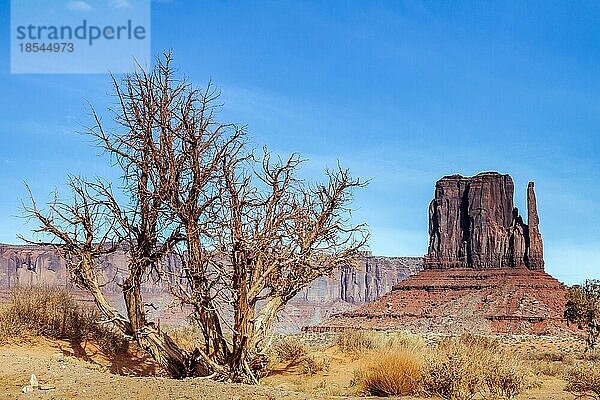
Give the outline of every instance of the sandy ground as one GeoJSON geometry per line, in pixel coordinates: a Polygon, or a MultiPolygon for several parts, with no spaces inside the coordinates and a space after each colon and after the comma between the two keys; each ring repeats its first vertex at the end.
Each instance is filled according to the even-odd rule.
{"type": "MultiPolygon", "coordinates": [[[[289,364],[281,363],[275,365],[270,375],[261,381],[263,385],[299,392],[311,393],[315,395],[336,395],[341,397],[345,395],[360,396],[359,389],[352,384],[356,371],[364,366],[364,360],[358,357],[352,357],[339,351],[337,347],[324,345],[321,349],[308,354],[317,360],[328,360],[329,370],[313,375],[302,374],[301,362],[289,364]]],[[[525,337],[508,337],[501,339],[501,345],[509,351],[513,351],[516,357],[523,358],[529,355],[545,353],[550,354],[561,353],[577,355],[583,352],[584,344],[580,339],[570,338],[540,337],[529,336],[525,337]]],[[[551,376],[540,375],[530,378],[535,381],[537,387],[532,388],[520,395],[517,399],[542,400],[549,400],[574,399],[577,397],[563,390],[566,384],[564,380],[551,376]]],[[[402,399],[414,399],[411,397],[402,397],[402,399]]],[[[474,399],[483,399],[479,395],[474,399]]],[[[435,335],[428,339],[434,340],[435,335]]]]}
{"type": "MultiPolygon", "coordinates": [[[[178,381],[162,377],[142,376],[157,372],[154,363],[144,357],[129,357],[116,360],[109,360],[98,354],[93,346],[87,346],[84,350],[89,357],[86,362],[84,355],[73,356],[82,349],[74,349],[69,342],[55,342],[39,339],[34,344],[9,345],[0,347],[0,399],[95,399],[99,400],[118,399],[241,399],[263,399],[267,400],[288,399],[313,399],[316,395],[291,392],[269,387],[227,384],[195,379],[178,381]],[[22,388],[29,383],[31,373],[36,375],[42,388],[46,385],[54,388],[45,390],[37,389],[29,393],[22,393],[22,388]],[[131,375],[118,375],[118,373],[131,375]]],[[[316,396],[321,399],[329,397],[316,396]]]]}
{"type": "MultiPolygon", "coordinates": [[[[0,399],[182,399],[287,399],[308,399],[359,398],[360,393],[352,383],[356,370],[361,367],[361,359],[340,352],[335,346],[325,345],[312,351],[311,356],[318,360],[326,360],[328,368],[314,375],[303,373],[301,363],[291,364],[274,364],[271,374],[263,380],[261,386],[225,384],[201,379],[178,380],[167,379],[152,360],[136,352],[120,357],[108,358],[101,354],[92,343],[77,345],[62,341],[52,341],[34,338],[33,342],[0,346],[0,399]],[[22,388],[29,383],[31,374],[35,374],[44,390],[37,389],[30,393],[22,393],[22,388]]],[[[504,341],[504,345],[522,355],[528,352],[581,352],[581,343],[573,340],[559,339],[512,338],[504,341]]],[[[575,399],[573,395],[563,391],[565,382],[559,378],[539,375],[539,387],[529,390],[517,398],[534,400],[551,399],[575,399]]]]}

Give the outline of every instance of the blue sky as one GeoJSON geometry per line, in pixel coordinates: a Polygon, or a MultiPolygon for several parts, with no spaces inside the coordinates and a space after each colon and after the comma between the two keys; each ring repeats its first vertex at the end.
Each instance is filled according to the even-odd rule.
{"type": "MultiPolygon", "coordinates": [[[[152,52],[156,54],[172,47],[180,70],[201,87],[211,78],[222,92],[224,120],[246,124],[256,145],[265,144],[279,153],[299,152],[310,161],[304,166],[308,177],[317,177],[322,169],[339,161],[356,175],[373,180],[369,186],[356,195],[354,219],[368,222],[372,233],[371,250],[382,255],[423,255],[427,247],[427,210],[437,178],[454,173],[469,175],[490,169],[513,175],[517,205],[524,210],[527,181],[535,180],[548,272],[569,284],[586,278],[600,278],[600,184],[600,12],[600,2],[486,2],[350,1],[260,2],[163,0],[152,2],[152,52]]],[[[28,231],[27,222],[19,218],[19,199],[26,197],[25,181],[41,201],[53,189],[60,189],[68,173],[115,176],[80,133],[90,122],[89,103],[101,111],[113,103],[107,74],[58,75],[9,75],[10,10],[6,0],[0,6],[0,134],[0,242],[17,243],[16,234],[28,231]]]]}

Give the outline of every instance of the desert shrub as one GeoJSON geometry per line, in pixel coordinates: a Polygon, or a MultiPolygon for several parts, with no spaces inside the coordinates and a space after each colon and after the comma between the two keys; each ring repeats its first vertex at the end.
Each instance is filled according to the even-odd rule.
{"type": "Polygon", "coordinates": [[[530,387],[529,372],[525,365],[502,350],[498,340],[474,335],[463,335],[459,337],[444,337],[433,347],[425,345],[422,340],[399,341],[400,345],[392,346],[381,346],[366,358],[366,368],[355,371],[351,385],[361,387],[363,393],[378,396],[417,395],[438,396],[444,399],[460,400],[473,398],[478,394],[485,398],[501,398],[512,399],[530,387]]]}
{"type": "Polygon", "coordinates": [[[280,361],[285,362],[293,362],[298,360],[307,354],[307,350],[305,346],[301,342],[296,339],[292,338],[284,338],[283,340],[276,344],[274,350],[277,357],[280,361]]]}
{"type": "Polygon", "coordinates": [[[572,393],[580,397],[589,396],[600,400],[600,363],[587,361],[585,362],[580,362],[568,370],[564,377],[567,382],[567,384],[564,390],[572,393]]]}
{"type": "MultiPolygon", "coordinates": [[[[464,333],[458,337],[458,343],[464,346],[469,349],[474,350],[477,352],[488,351],[500,351],[500,342],[497,338],[493,338],[485,336],[469,333],[464,333]]],[[[450,342],[456,341],[456,338],[449,338],[450,342]]]]}
{"type": "Polygon", "coordinates": [[[600,338],[600,280],[587,280],[581,285],[575,285],[569,288],[566,296],[567,302],[565,307],[564,316],[567,322],[574,323],[581,329],[586,329],[588,336],[586,342],[586,351],[594,350],[597,342],[600,338]]]}
{"type": "Polygon", "coordinates": [[[83,316],[76,313],[76,304],[71,295],[65,289],[45,287],[22,287],[13,289],[10,293],[10,302],[4,310],[5,318],[11,320],[13,329],[19,333],[56,338],[70,338],[75,337],[80,338],[82,332],[88,325],[83,316]]]}
{"type": "Polygon", "coordinates": [[[597,349],[586,351],[582,356],[583,359],[587,361],[598,362],[600,362],[600,349],[595,348],[597,349]]]}
{"type": "Polygon", "coordinates": [[[16,338],[23,339],[29,336],[42,336],[57,339],[75,340],[79,342],[88,339],[96,340],[100,348],[108,354],[114,354],[126,351],[128,347],[128,343],[123,336],[107,326],[99,323],[99,313],[94,309],[79,306],[67,289],[58,287],[31,286],[12,289],[10,296],[10,301],[0,312],[0,341],[4,342],[16,338]]]}
{"type": "Polygon", "coordinates": [[[349,386],[352,387],[363,386],[365,378],[365,370],[361,368],[360,368],[353,370],[353,375],[350,381],[349,386]]]}
{"type": "Polygon", "coordinates": [[[370,334],[364,331],[348,331],[340,334],[336,339],[336,344],[342,352],[350,354],[358,354],[363,352],[366,350],[370,350],[376,348],[376,342],[373,337],[373,333],[370,334]]]}
{"type": "Polygon", "coordinates": [[[367,369],[355,374],[355,379],[360,382],[364,392],[371,395],[380,396],[417,395],[421,392],[422,380],[422,370],[423,358],[421,354],[411,348],[403,347],[397,347],[374,354],[371,358],[367,369]]]}
{"type": "Polygon", "coordinates": [[[490,394],[494,398],[498,398],[513,399],[524,391],[528,386],[527,372],[522,364],[516,361],[511,360],[504,356],[495,357],[490,359],[483,369],[483,381],[485,385],[484,391],[490,394]]]}
{"type": "Polygon", "coordinates": [[[427,358],[423,368],[423,389],[426,394],[439,396],[445,399],[453,399],[460,400],[473,398],[479,392],[486,397],[498,397],[511,399],[524,391],[528,387],[527,371],[524,366],[519,363],[501,350],[497,340],[474,335],[463,335],[458,338],[444,338],[431,353],[427,358]]]}
{"type": "Polygon", "coordinates": [[[433,357],[429,357],[423,368],[423,385],[425,393],[429,395],[436,395],[446,399],[471,399],[477,392],[481,384],[481,371],[477,362],[467,353],[460,353],[452,354],[445,350],[441,350],[434,351],[433,357]]]}
{"type": "Polygon", "coordinates": [[[191,353],[196,348],[204,346],[204,340],[203,335],[199,327],[192,321],[189,320],[185,323],[178,326],[166,326],[164,329],[175,342],[183,349],[191,353]]]}
{"type": "Polygon", "coordinates": [[[527,355],[528,363],[535,374],[556,377],[560,377],[564,375],[569,368],[569,367],[573,365],[575,360],[573,355],[563,352],[539,352],[527,355]]]}
{"type": "Polygon", "coordinates": [[[23,336],[25,333],[23,327],[15,320],[10,316],[8,310],[8,306],[2,305],[3,306],[0,310],[0,344],[1,344],[9,340],[10,338],[23,336]]]}
{"type": "Polygon", "coordinates": [[[541,361],[558,362],[562,362],[565,358],[565,354],[561,352],[541,352],[537,353],[533,353],[528,357],[532,360],[541,361]]]}
{"type": "Polygon", "coordinates": [[[489,353],[496,349],[496,343],[490,339],[470,334],[465,334],[459,337],[446,337],[441,340],[427,360],[424,366],[424,390],[427,394],[440,396],[445,399],[470,399],[481,389],[484,381],[483,367],[490,357],[489,353]]]}
{"type": "Polygon", "coordinates": [[[113,355],[126,353],[129,349],[129,341],[124,337],[122,333],[118,331],[109,325],[98,323],[99,319],[94,309],[91,318],[88,320],[94,323],[89,325],[89,330],[83,336],[91,338],[95,340],[100,350],[107,355],[113,355]]]}
{"type": "Polygon", "coordinates": [[[325,358],[318,359],[313,356],[308,356],[303,359],[302,364],[302,373],[308,375],[313,375],[323,371],[328,371],[330,366],[330,360],[325,358]]]}
{"type": "Polygon", "coordinates": [[[532,368],[535,373],[551,377],[560,377],[564,375],[569,367],[569,365],[562,362],[554,361],[548,361],[540,360],[532,364],[532,368]]]}

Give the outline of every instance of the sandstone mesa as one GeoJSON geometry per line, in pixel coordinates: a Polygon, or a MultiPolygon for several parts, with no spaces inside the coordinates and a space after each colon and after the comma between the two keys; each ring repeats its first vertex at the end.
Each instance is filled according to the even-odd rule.
{"type": "Polygon", "coordinates": [[[563,317],[566,287],[544,271],[543,247],[533,181],[529,183],[527,190],[527,224],[514,205],[514,184],[511,177],[494,172],[485,172],[472,177],[465,177],[458,175],[446,176],[436,183],[434,198],[429,207],[429,248],[423,259],[423,271],[411,276],[394,286],[391,292],[369,304],[348,312],[337,314],[320,326],[304,327],[308,331],[333,331],[360,328],[369,329],[404,329],[417,332],[461,333],[466,331],[487,334],[536,334],[559,335],[571,334],[573,327],[568,327],[563,317]]]}

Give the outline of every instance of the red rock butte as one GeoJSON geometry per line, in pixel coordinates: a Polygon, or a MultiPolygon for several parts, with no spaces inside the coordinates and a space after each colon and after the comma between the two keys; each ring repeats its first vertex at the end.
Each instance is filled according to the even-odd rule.
{"type": "Polygon", "coordinates": [[[513,203],[514,185],[511,177],[494,172],[485,172],[472,177],[456,175],[443,177],[436,184],[434,197],[429,207],[429,248],[423,259],[423,271],[409,277],[393,287],[391,292],[356,310],[335,315],[320,326],[306,327],[306,331],[331,331],[351,329],[401,329],[416,332],[459,333],[468,331],[486,334],[534,334],[563,335],[572,333],[563,317],[566,287],[544,271],[543,248],[533,182],[529,183],[527,190],[527,225],[513,203]]]}

